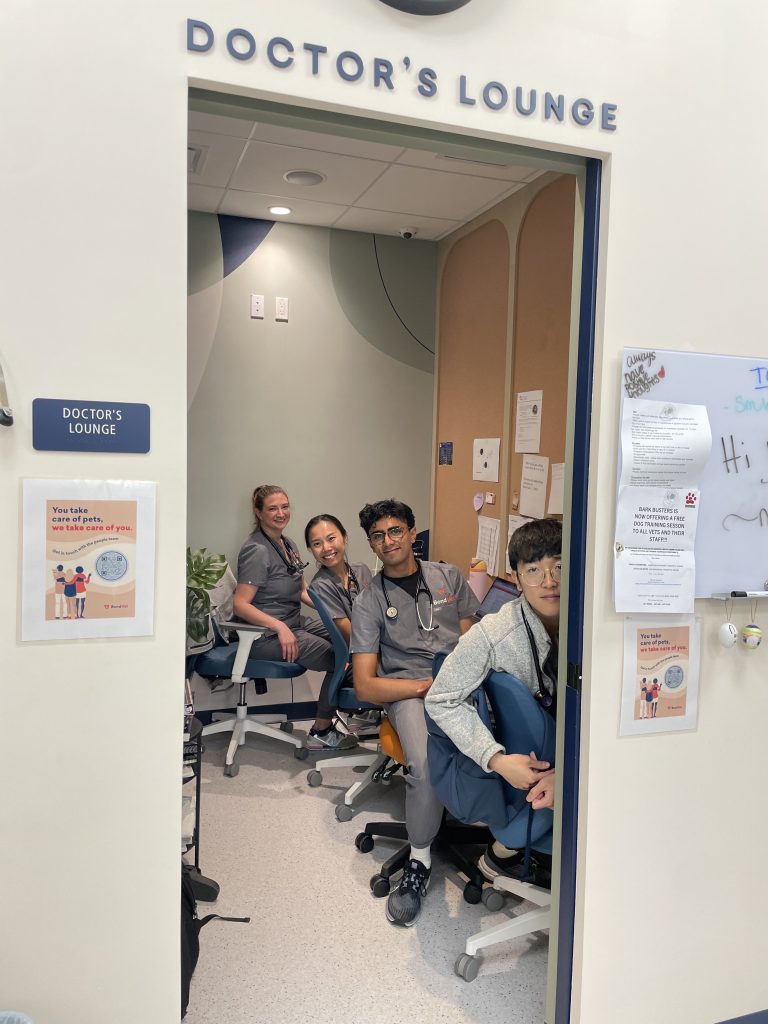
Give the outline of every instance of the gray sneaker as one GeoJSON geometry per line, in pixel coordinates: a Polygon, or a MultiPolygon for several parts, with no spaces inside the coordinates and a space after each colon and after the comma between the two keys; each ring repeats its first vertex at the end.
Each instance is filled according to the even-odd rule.
{"type": "Polygon", "coordinates": [[[422,899],[426,896],[431,870],[418,860],[412,859],[406,866],[397,886],[389,895],[386,907],[386,915],[389,921],[397,926],[410,927],[415,923],[421,911],[422,899]]]}
{"type": "Polygon", "coordinates": [[[340,751],[354,749],[358,744],[357,738],[339,731],[335,726],[331,726],[324,733],[318,733],[311,729],[309,733],[306,745],[309,750],[319,750],[323,749],[340,750],[340,751]]]}

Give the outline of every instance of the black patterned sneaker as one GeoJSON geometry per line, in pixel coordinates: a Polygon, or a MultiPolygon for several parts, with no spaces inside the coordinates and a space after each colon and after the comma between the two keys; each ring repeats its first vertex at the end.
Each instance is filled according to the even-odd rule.
{"type": "Polygon", "coordinates": [[[389,921],[397,926],[410,927],[415,923],[421,911],[421,902],[427,891],[431,870],[418,860],[411,860],[405,868],[397,886],[389,895],[386,907],[386,915],[389,921]]]}
{"type": "Polygon", "coordinates": [[[498,875],[503,875],[520,880],[524,880],[523,876],[524,866],[524,851],[518,850],[506,857],[499,856],[495,852],[491,843],[478,860],[477,866],[482,875],[491,883],[498,875]]]}
{"type": "Polygon", "coordinates": [[[333,726],[321,732],[310,729],[306,745],[309,750],[316,750],[327,749],[341,751],[349,750],[358,746],[358,742],[355,737],[340,731],[333,726]]]}

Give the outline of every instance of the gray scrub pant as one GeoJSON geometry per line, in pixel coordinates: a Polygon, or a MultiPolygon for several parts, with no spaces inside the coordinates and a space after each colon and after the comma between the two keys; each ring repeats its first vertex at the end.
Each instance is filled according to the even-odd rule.
{"type": "MultiPolygon", "coordinates": [[[[297,662],[306,668],[325,672],[317,704],[317,719],[332,719],[336,710],[328,703],[328,691],[335,664],[333,649],[325,629],[320,620],[301,615],[301,626],[292,630],[298,641],[299,651],[297,662]]],[[[261,659],[277,661],[284,661],[277,636],[271,636],[255,642],[252,649],[252,657],[261,659]]]]}
{"type": "Polygon", "coordinates": [[[384,705],[387,714],[398,735],[406,757],[408,770],[406,777],[406,826],[410,843],[417,847],[429,847],[436,835],[442,821],[443,807],[430,783],[427,759],[427,731],[423,700],[414,698],[395,702],[384,705]]]}

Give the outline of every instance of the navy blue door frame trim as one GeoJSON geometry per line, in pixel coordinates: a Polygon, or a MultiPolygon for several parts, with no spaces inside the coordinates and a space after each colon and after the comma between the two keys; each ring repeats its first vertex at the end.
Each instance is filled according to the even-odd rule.
{"type": "Polygon", "coordinates": [[[763,1010],[737,1018],[731,1019],[721,1022],[721,1024],[768,1024],[768,1010],[763,1010]]]}
{"type": "Polygon", "coordinates": [[[576,885],[576,855],[578,816],[578,782],[580,743],[581,677],[583,638],[588,482],[595,334],[601,178],[602,163],[591,158],[587,161],[584,203],[584,215],[573,456],[567,651],[568,666],[566,696],[564,703],[565,729],[562,770],[563,774],[561,858],[555,1024],[569,1024],[571,1003],[576,885]]]}

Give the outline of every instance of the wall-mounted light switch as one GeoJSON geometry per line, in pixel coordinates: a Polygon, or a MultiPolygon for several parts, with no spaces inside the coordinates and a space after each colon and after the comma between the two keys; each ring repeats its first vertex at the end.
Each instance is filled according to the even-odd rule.
{"type": "Polygon", "coordinates": [[[256,318],[263,319],[265,314],[265,304],[264,295],[251,294],[250,301],[250,314],[251,318],[256,318]]]}
{"type": "Polygon", "coordinates": [[[275,320],[280,321],[287,322],[289,318],[289,300],[285,297],[276,297],[275,304],[275,320]]]}

